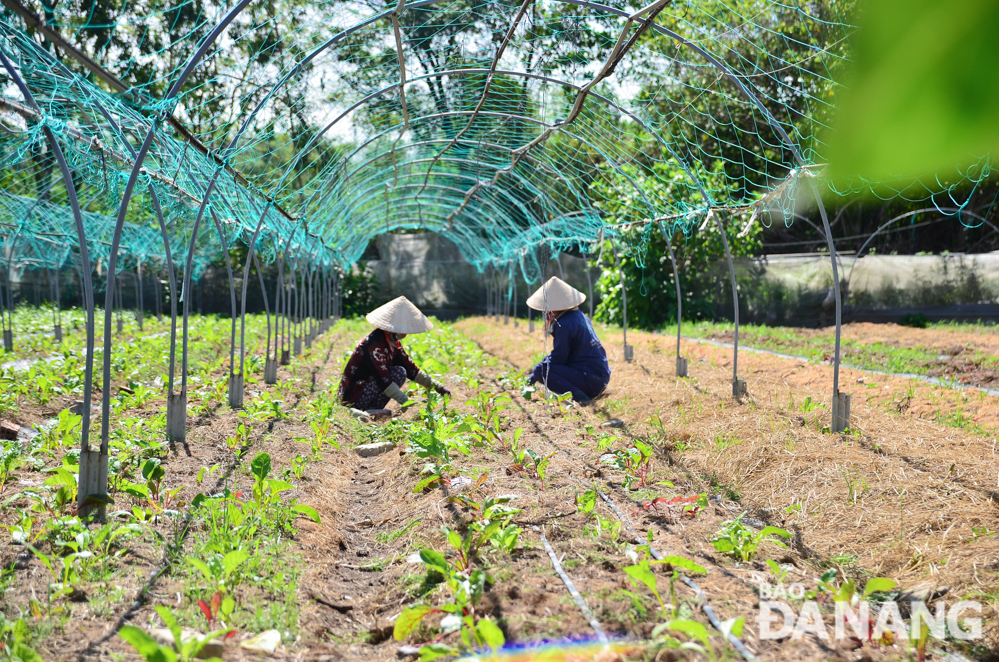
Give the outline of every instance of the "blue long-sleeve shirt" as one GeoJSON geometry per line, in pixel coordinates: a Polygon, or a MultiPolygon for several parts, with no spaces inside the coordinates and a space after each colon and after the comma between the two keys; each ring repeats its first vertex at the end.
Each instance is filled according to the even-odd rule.
{"type": "Polygon", "coordinates": [[[553,344],[551,353],[543,359],[542,364],[565,365],[587,373],[591,378],[608,381],[611,373],[605,351],[588,318],[577,308],[564,313],[554,321],[552,330],[553,344]]]}

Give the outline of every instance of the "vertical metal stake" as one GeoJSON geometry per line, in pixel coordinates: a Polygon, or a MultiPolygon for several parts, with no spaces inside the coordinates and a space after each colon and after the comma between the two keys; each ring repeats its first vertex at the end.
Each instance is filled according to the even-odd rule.
{"type": "Polygon", "coordinates": [[[826,211],[816,183],[813,178],[811,182],[815,198],[822,220],[831,259],[835,302],[835,333],[834,356],[832,432],[837,433],[849,429],[850,409],[850,394],[841,394],[839,390],[839,368],[840,364],[842,309],[841,286],[839,278],[836,252],[826,211]]]}
{"type": "MultiPolygon", "coordinates": [[[[748,392],[746,381],[738,378],[738,344],[739,322],[739,307],[738,288],[734,266],[734,262],[730,251],[726,233],[720,218],[716,215],[715,220],[719,230],[729,267],[733,295],[734,311],[734,330],[732,391],[733,397],[740,397],[748,392]]],[[[714,214],[714,210],[709,210],[708,215],[714,214]]]]}
{"type": "MultiPolygon", "coordinates": [[[[629,362],[633,361],[633,347],[627,343],[627,298],[625,280],[623,272],[616,247],[612,241],[611,245],[615,260],[615,264],[620,276],[622,300],[623,344],[624,361],[629,362]]],[[[560,270],[562,264],[559,262],[560,270]]]]}

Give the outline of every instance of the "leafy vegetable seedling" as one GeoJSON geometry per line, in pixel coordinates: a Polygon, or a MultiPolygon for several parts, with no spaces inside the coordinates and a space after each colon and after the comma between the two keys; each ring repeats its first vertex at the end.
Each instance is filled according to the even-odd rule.
{"type": "Polygon", "coordinates": [[[744,562],[748,562],[752,560],[759,547],[765,542],[773,543],[781,547],[787,547],[775,535],[787,539],[792,537],[791,533],[778,527],[767,526],[756,533],[742,523],[745,512],[734,520],[727,521],[722,523],[722,529],[711,539],[711,543],[717,551],[729,554],[744,562]]]}

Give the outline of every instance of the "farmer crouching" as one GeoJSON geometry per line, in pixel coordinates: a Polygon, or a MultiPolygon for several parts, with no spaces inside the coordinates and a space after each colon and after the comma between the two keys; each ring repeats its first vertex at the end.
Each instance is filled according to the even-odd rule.
{"type": "Polygon", "coordinates": [[[529,379],[530,383],[543,383],[549,391],[559,394],[571,393],[574,400],[582,404],[587,404],[605,390],[610,378],[610,370],[606,354],[589,320],[577,307],[586,300],[585,295],[558,278],[554,276],[527,300],[527,305],[536,310],[543,311],[545,316],[545,332],[551,334],[553,341],[552,352],[535,366],[529,379]]]}
{"type": "Polygon", "coordinates": [[[367,314],[366,319],[377,328],[358,343],[345,368],[338,390],[338,397],[345,406],[353,408],[357,415],[368,410],[382,410],[391,398],[401,405],[409,400],[401,388],[408,378],[425,387],[432,388],[442,395],[450,395],[450,391],[416,366],[401,346],[400,340],[407,335],[429,331],[433,326],[423,313],[405,297],[399,297],[367,314]]]}

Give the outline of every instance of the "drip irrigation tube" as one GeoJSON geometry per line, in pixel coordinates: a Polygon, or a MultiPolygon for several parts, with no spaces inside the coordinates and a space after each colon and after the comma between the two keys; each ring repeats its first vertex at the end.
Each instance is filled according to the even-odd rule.
{"type": "Polygon", "coordinates": [[[551,546],[546,538],[536,525],[534,528],[543,544],[556,572],[588,621],[591,627],[595,632],[600,643],[609,643],[609,639],[603,629],[599,622],[583,598],[574,585],[571,579],[564,571],[553,548],[551,546]]]}
{"type": "MultiPolygon", "coordinates": [[[[538,528],[534,526],[558,574],[597,634],[601,641],[606,641],[606,637],[592,613],[570,579],[564,572],[553,549],[538,528]]],[[[677,572],[681,581],[694,591],[695,595],[701,602],[701,608],[713,627],[721,633],[724,633],[721,622],[708,602],[707,597],[697,584],[683,573],[677,572]]],[[[646,545],[647,543],[641,539],[626,517],[602,490],[595,491],[611,509],[619,520],[628,530],[637,544],[646,545]]],[[[760,661],[735,635],[728,633],[727,640],[746,661],[753,662],[760,661]]],[[[577,459],[568,451],[549,440],[554,447],[570,458],[577,459]]],[[[664,557],[648,543],[651,555],[659,561],[664,557]]],[[[588,466],[584,460],[584,466],[588,466]]]]}
{"type": "MultiPolygon", "coordinates": [[[[713,627],[720,632],[724,632],[722,624],[708,602],[707,597],[695,582],[682,573],[678,572],[679,579],[693,590],[697,598],[701,600],[701,608],[713,627]]],[[[599,495],[612,510],[621,522],[632,535],[637,544],[646,545],[623,514],[604,492],[596,490],[599,495]]],[[[755,661],[759,659],[734,635],[728,632],[727,640],[746,660],[755,661]]],[[[655,559],[660,560],[664,558],[655,548],[648,544],[650,552],[655,559]]]]}

